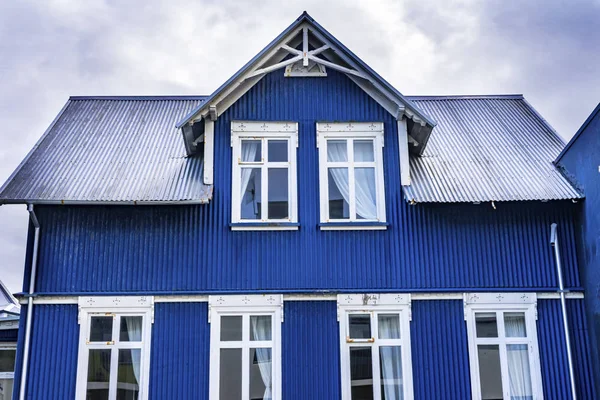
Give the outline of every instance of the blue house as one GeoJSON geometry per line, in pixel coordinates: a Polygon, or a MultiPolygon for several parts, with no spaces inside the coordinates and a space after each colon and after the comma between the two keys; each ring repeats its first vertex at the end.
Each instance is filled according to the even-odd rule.
{"type": "Polygon", "coordinates": [[[403,96],[305,12],[211,96],[71,97],[35,147],[0,190],[0,203],[26,204],[30,218],[17,363],[14,399],[311,399],[595,399],[586,315],[584,282],[580,272],[578,205],[582,195],[553,164],[565,144],[521,95],[459,96],[403,96]]]}
{"type": "Polygon", "coordinates": [[[18,333],[20,306],[18,302],[4,284],[0,281],[0,400],[7,400],[12,399],[14,379],[14,373],[18,333]]]}

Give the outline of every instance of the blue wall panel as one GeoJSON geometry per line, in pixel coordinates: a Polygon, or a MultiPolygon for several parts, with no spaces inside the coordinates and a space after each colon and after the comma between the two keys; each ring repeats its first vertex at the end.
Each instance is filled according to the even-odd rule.
{"type": "Polygon", "coordinates": [[[446,398],[466,400],[471,398],[468,345],[466,324],[464,320],[463,302],[454,300],[448,301],[431,300],[433,301],[412,301],[411,339],[412,343],[413,376],[415,399],[429,399],[434,400],[446,398]]]}
{"type": "Polygon", "coordinates": [[[7,329],[3,330],[0,330],[0,342],[16,342],[18,338],[18,329],[7,329]]]}

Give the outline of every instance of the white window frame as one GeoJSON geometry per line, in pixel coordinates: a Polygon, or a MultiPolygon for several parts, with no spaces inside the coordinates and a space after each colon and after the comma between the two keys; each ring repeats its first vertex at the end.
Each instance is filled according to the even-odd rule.
{"type": "Polygon", "coordinates": [[[76,391],[76,399],[86,399],[89,350],[94,349],[111,349],[111,376],[109,384],[109,399],[116,399],[116,382],[114,383],[118,369],[118,349],[141,349],[140,364],[140,379],[138,400],[148,400],[151,347],[151,335],[153,316],[154,301],[153,297],[142,297],[132,296],[114,297],[80,297],[78,301],[79,307],[79,314],[78,321],[80,325],[80,331],[76,391]],[[118,322],[120,316],[143,316],[142,342],[118,342],[120,326],[118,322]],[[113,341],[104,343],[100,342],[89,342],[90,326],[91,318],[95,316],[113,316],[113,341]]]}
{"type": "Polygon", "coordinates": [[[283,321],[283,295],[222,295],[214,296],[210,295],[208,300],[209,310],[208,317],[211,324],[209,397],[211,399],[219,399],[220,383],[220,349],[225,348],[242,348],[242,396],[244,400],[249,400],[249,359],[250,348],[263,347],[268,347],[272,349],[272,400],[281,400],[282,396],[281,325],[283,321]],[[223,316],[243,316],[241,347],[237,342],[221,342],[221,324],[219,319],[223,316]],[[272,341],[250,341],[250,316],[270,315],[272,323],[272,341]]]}
{"type": "MultiPolygon", "coordinates": [[[[5,343],[0,343],[0,351],[5,350],[11,350],[16,352],[17,347],[17,343],[11,342],[7,342],[5,343]]],[[[0,379],[5,380],[13,380],[13,389],[14,387],[14,367],[12,372],[0,372],[0,379]]],[[[15,359],[15,367],[16,365],[16,357],[15,359]]]]}
{"type": "Polygon", "coordinates": [[[532,391],[534,400],[543,400],[543,389],[537,332],[537,298],[535,293],[469,293],[464,295],[465,308],[464,313],[467,326],[472,396],[473,400],[481,400],[481,387],[477,346],[486,344],[493,345],[499,345],[503,393],[504,399],[510,399],[510,389],[508,371],[506,344],[527,344],[529,351],[532,391]],[[525,314],[526,338],[509,338],[505,337],[504,314],[512,312],[521,312],[525,314]],[[475,313],[496,313],[498,338],[478,338],[476,333],[475,313]]]}
{"type": "Polygon", "coordinates": [[[297,178],[297,157],[296,150],[298,146],[298,123],[292,122],[268,121],[264,122],[250,121],[231,121],[232,170],[232,210],[231,219],[233,224],[240,225],[236,227],[232,226],[233,230],[262,230],[257,224],[271,224],[271,226],[263,226],[262,229],[295,230],[298,226],[289,226],[285,223],[298,223],[297,178]],[[261,202],[261,219],[241,219],[240,199],[241,171],[242,165],[255,167],[261,169],[261,200],[267,199],[261,202]],[[288,189],[289,217],[284,219],[268,219],[268,171],[270,167],[288,168],[288,189]],[[288,140],[288,162],[269,162],[267,158],[268,154],[268,139],[288,140]],[[258,162],[241,162],[241,148],[242,140],[261,140],[261,150],[262,160],[258,162]],[[246,223],[246,227],[240,226],[246,223]]]}
{"type": "Polygon", "coordinates": [[[374,223],[386,223],[386,217],[383,153],[384,141],[384,124],[380,122],[346,122],[342,123],[326,122],[317,122],[317,146],[319,150],[320,213],[320,223],[344,223],[350,225],[356,225],[374,223]],[[377,219],[356,219],[354,168],[367,167],[375,168],[377,212],[377,219]],[[349,187],[350,199],[349,208],[350,219],[329,219],[329,198],[328,167],[339,167],[348,168],[349,187]],[[348,158],[346,162],[329,162],[327,156],[327,139],[347,140],[348,158]],[[352,142],[356,140],[373,139],[374,161],[370,162],[355,162],[352,142]]]}
{"type": "Polygon", "coordinates": [[[373,388],[375,400],[381,399],[381,384],[377,384],[380,380],[379,346],[401,345],[402,364],[403,396],[404,400],[410,400],[414,398],[410,331],[411,311],[411,294],[346,294],[337,296],[340,346],[341,366],[342,399],[351,399],[350,347],[372,347],[373,388]],[[349,326],[348,319],[350,314],[371,314],[371,329],[372,339],[349,339],[349,326]],[[377,316],[380,314],[399,314],[400,328],[400,339],[378,339],[378,321],[377,316]]]}

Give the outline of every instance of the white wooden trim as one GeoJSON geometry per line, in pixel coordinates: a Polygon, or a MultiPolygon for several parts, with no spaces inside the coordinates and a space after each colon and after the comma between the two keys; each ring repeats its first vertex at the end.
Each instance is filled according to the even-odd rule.
{"type": "MultiPolygon", "coordinates": [[[[299,230],[299,226],[279,226],[275,225],[269,226],[270,225],[260,226],[254,226],[250,225],[248,226],[232,226],[230,227],[232,231],[294,231],[299,230]]],[[[244,223],[241,220],[240,223],[244,223]]]]}
{"type": "Polygon", "coordinates": [[[362,225],[356,222],[348,222],[347,225],[331,226],[325,226],[325,225],[318,227],[323,231],[353,231],[358,230],[362,231],[373,230],[387,230],[387,225],[362,225]]]}
{"type": "Polygon", "coordinates": [[[399,150],[400,172],[401,184],[403,186],[408,186],[411,184],[408,142],[407,124],[405,119],[400,116],[397,121],[398,136],[399,150]]]}
{"type": "Polygon", "coordinates": [[[19,320],[9,320],[7,321],[0,321],[0,330],[7,330],[18,329],[19,325],[19,320]]]}
{"type": "Polygon", "coordinates": [[[205,119],[204,144],[204,174],[203,181],[205,185],[212,185],[214,177],[214,129],[215,121],[208,118],[205,119]]]}

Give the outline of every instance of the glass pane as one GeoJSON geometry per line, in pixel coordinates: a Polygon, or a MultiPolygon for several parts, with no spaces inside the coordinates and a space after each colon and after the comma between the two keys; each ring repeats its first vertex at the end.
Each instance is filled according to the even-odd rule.
{"type": "Polygon", "coordinates": [[[374,162],[373,140],[354,140],[354,161],[359,162],[374,162]]]}
{"type": "Polygon", "coordinates": [[[403,391],[401,353],[401,346],[381,346],[380,351],[381,391],[382,400],[398,400],[403,399],[403,391]]]}
{"type": "Polygon", "coordinates": [[[374,400],[373,391],[372,357],[371,347],[350,347],[350,361],[351,383],[351,400],[374,400]]]}
{"type": "Polygon", "coordinates": [[[289,217],[288,194],[288,168],[268,168],[268,219],[284,219],[289,217]]]}
{"type": "Polygon", "coordinates": [[[250,399],[272,399],[272,350],[269,348],[258,348],[260,349],[250,348],[250,377],[250,399]]]}
{"type": "Polygon", "coordinates": [[[14,372],[14,367],[16,355],[16,350],[0,350],[0,372],[14,372]]]}
{"type": "Polygon", "coordinates": [[[400,322],[398,314],[378,314],[378,335],[380,339],[400,339],[400,322]]]}
{"type": "Polygon", "coordinates": [[[288,140],[268,140],[268,162],[288,162],[288,140]]]}
{"type": "Polygon", "coordinates": [[[350,314],[348,318],[349,318],[349,334],[350,338],[355,339],[368,339],[372,338],[371,333],[370,318],[370,314],[350,314]]]}
{"type": "Polygon", "coordinates": [[[220,341],[242,341],[242,316],[221,316],[221,332],[220,341]]]}
{"type": "Polygon", "coordinates": [[[356,183],[355,187],[356,207],[357,219],[362,219],[377,220],[376,188],[375,173],[375,168],[355,168],[355,181],[356,183]]]}
{"type": "Polygon", "coordinates": [[[140,365],[141,349],[120,349],[118,357],[118,369],[117,374],[118,378],[117,383],[117,400],[138,400],[140,377],[140,365]]]}
{"type": "Polygon", "coordinates": [[[120,341],[125,342],[129,341],[136,342],[140,342],[142,339],[142,328],[143,316],[122,316],[120,326],[120,341]]]}
{"type": "Polygon", "coordinates": [[[241,168],[241,219],[261,219],[261,168],[241,168]]]}
{"type": "Polygon", "coordinates": [[[328,168],[329,214],[329,219],[349,219],[349,202],[348,204],[349,195],[348,168],[328,168]]]}
{"type": "Polygon", "coordinates": [[[108,399],[109,393],[110,363],[111,364],[111,349],[91,349],[89,352],[88,366],[87,389],[86,399],[91,400],[103,400],[108,399]]]}
{"type": "Polygon", "coordinates": [[[10,400],[12,399],[13,389],[14,380],[12,379],[0,379],[0,400],[10,400]]]}
{"type": "Polygon", "coordinates": [[[347,140],[327,140],[327,160],[330,162],[344,162],[348,160],[347,151],[347,140]]]}
{"type": "Polygon", "coordinates": [[[505,325],[506,337],[525,337],[527,336],[525,320],[525,313],[505,313],[504,316],[505,325]]]}
{"type": "Polygon", "coordinates": [[[509,382],[511,399],[525,400],[529,399],[533,399],[533,395],[531,381],[531,376],[528,352],[528,346],[525,344],[507,344],[507,358],[509,373],[509,382]]]}
{"type": "Polygon", "coordinates": [[[113,316],[99,316],[97,317],[91,317],[90,332],[90,342],[107,342],[112,341],[113,316]]]}
{"type": "Polygon", "coordinates": [[[497,322],[495,313],[476,313],[475,317],[476,321],[476,333],[478,338],[498,337],[497,322]]]}
{"type": "Polygon", "coordinates": [[[242,395],[242,349],[220,349],[220,367],[219,374],[220,400],[234,400],[241,399],[242,395]]]}
{"type": "Polygon", "coordinates": [[[261,140],[242,140],[241,151],[241,162],[261,162],[262,158],[261,151],[262,151],[261,144],[261,140]]]}
{"type": "Polygon", "coordinates": [[[265,315],[267,316],[250,316],[250,341],[268,341],[272,340],[272,329],[271,316],[265,315]]]}
{"type": "Polygon", "coordinates": [[[503,399],[503,394],[501,372],[499,349],[499,345],[478,345],[478,355],[480,379],[482,400],[490,400],[503,399]]]}

